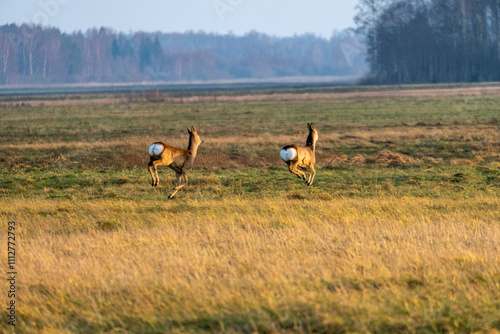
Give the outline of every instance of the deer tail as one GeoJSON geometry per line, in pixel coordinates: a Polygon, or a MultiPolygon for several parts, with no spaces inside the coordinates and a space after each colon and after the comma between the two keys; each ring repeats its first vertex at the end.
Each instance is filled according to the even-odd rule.
{"type": "Polygon", "coordinates": [[[161,155],[161,154],[164,150],[164,148],[162,144],[160,143],[153,143],[149,148],[149,155],[152,156],[156,156],[161,155]]]}
{"type": "Polygon", "coordinates": [[[295,160],[297,157],[297,150],[292,146],[286,146],[280,151],[280,155],[282,159],[282,160],[286,162],[295,160]]]}

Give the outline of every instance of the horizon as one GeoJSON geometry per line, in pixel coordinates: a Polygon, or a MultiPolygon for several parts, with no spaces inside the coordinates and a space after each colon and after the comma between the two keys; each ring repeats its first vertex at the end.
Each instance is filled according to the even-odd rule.
{"type": "Polygon", "coordinates": [[[191,4],[154,0],[139,4],[131,0],[127,0],[120,3],[106,3],[93,0],[83,3],[70,0],[49,0],[41,1],[29,0],[22,4],[10,1],[1,5],[0,25],[11,24],[31,24],[54,28],[69,34],[104,28],[120,33],[128,34],[136,32],[155,33],[199,33],[242,36],[255,32],[278,38],[311,35],[326,39],[347,29],[354,27],[355,8],[357,0],[342,1],[336,0],[328,4],[321,3],[317,0],[306,4],[298,0],[292,0],[285,6],[276,2],[269,3],[262,0],[255,0],[251,3],[244,0],[215,0],[209,2],[198,0],[191,4]]]}
{"type": "Polygon", "coordinates": [[[140,30],[122,31],[109,26],[96,26],[78,30],[66,31],[56,26],[36,24],[29,22],[22,23],[10,22],[5,23],[1,23],[0,26],[5,26],[14,25],[20,27],[24,25],[39,27],[46,29],[57,29],[63,34],[68,34],[68,35],[81,33],[84,34],[89,31],[96,30],[105,29],[114,33],[118,34],[131,35],[139,33],[152,34],[200,34],[220,36],[227,36],[244,37],[255,33],[266,36],[279,39],[292,38],[310,35],[316,37],[315,38],[327,40],[340,34],[351,31],[349,27],[342,30],[338,30],[332,31],[331,35],[328,37],[309,32],[303,32],[303,33],[286,36],[280,36],[261,31],[255,30],[249,31],[241,34],[237,34],[231,31],[224,33],[210,31],[200,30],[174,31],[163,31],[159,30],[153,31],[140,30]]]}

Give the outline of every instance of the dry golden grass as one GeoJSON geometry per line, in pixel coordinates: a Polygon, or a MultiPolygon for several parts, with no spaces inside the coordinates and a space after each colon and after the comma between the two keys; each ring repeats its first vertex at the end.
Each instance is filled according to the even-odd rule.
{"type": "Polygon", "coordinates": [[[323,201],[301,200],[237,200],[139,203],[135,201],[58,202],[48,200],[2,200],[1,220],[14,217],[19,223],[18,237],[22,246],[19,258],[22,289],[19,294],[22,317],[19,328],[25,333],[54,332],[112,332],[115,327],[134,332],[256,331],[261,332],[289,331],[310,332],[457,332],[492,329],[499,325],[500,235],[498,199],[478,197],[470,200],[451,201],[444,199],[408,198],[340,199],[323,201]],[[488,215],[478,215],[478,208],[492,208],[488,215]]]}

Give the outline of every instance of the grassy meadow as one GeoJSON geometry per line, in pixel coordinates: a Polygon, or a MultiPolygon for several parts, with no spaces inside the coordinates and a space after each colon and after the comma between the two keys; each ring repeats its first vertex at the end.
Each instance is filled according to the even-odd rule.
{"type": "MultiPolygon", "coordinates": [[[[17,221],[17,332],[22,333],[378,333],[500,333],[500,97],[495,95],[440,96],[438,89],[434,96],[381,96],[338,98],[334,95],[312,101],[307,94],[243,98],[190,101],[151,101],[108,95],[66,99],[0,100],[0,218],[5,232],[9,220],[17,221]],[[152,189],[147,165],[149,144],[159,140],[184,148],[188,143],[187,126],[195,125],[205,142],[199,149],[189,186],[180,190],[174,199],[168,199],[176,175],[170,169],[159,167],[160,186],[152,189]],[[319,132],[315,183],[310,187],[289,172],[279,157],[280,146],[290,143],[304,144],[307,135],[306,122],[314,122],[319,132]]],[[[0,325],[0,332],[15,332],[4,320],[0,325]]],[[[7,243],[6,233],[0,233],[3,246],[7,243]]]]}

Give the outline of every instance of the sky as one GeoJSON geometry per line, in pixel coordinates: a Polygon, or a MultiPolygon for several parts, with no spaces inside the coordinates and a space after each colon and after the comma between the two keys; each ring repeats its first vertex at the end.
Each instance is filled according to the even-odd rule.
{"type": "Polygon", "coordinates": [[[353,18],[356,12],[355,7],[359,0],[147,0],[143,1],[135,0],[0,0],[0,25],[11,23],[32,23],[55,27],[65,32],[82,31],[95,27],[107,27],[125,33],[138,31],[155,32],[169,32],[202,31],[222,34],[231,33],[241,35],[253,31],[279,36],[292,36],[296,34],[312,33],[329,39],[334,31],[338,31],[354,26],[353,18]]]}

